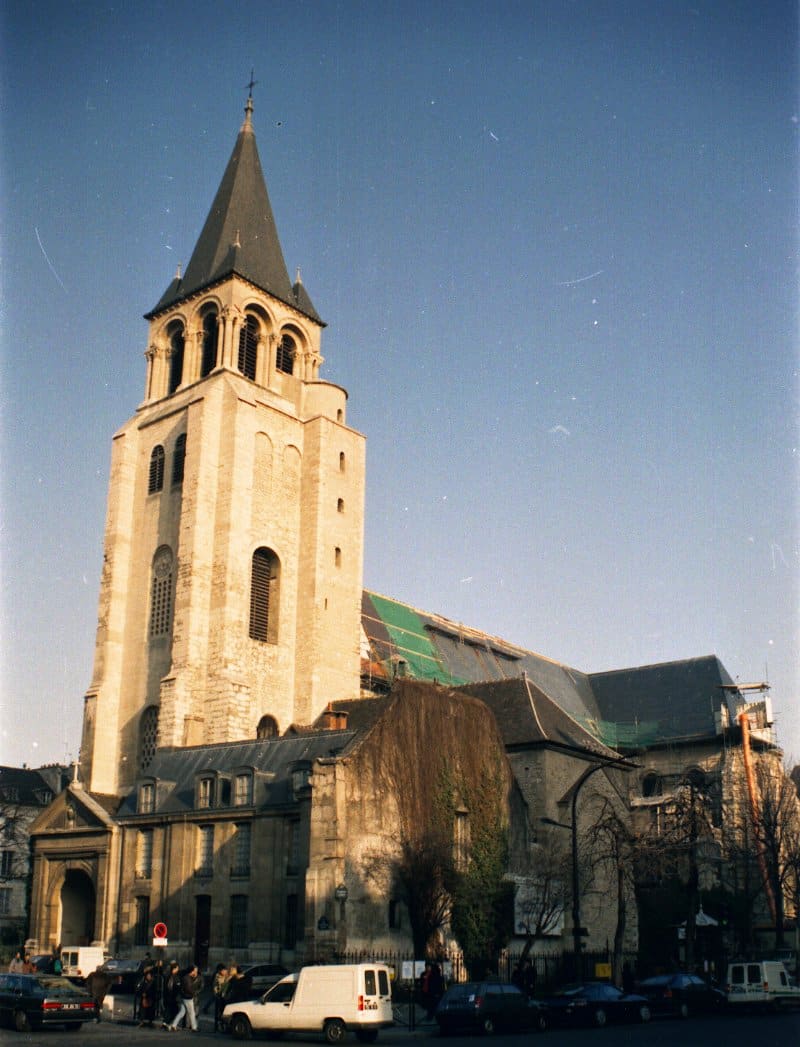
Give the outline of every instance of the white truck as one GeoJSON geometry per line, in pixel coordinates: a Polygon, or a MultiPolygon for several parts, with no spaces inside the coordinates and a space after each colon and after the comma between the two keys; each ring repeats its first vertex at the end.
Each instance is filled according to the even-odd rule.
{"type": "Polygon", "coordinates": [[[74,979],[84,979],[104,963],[106,956],[103,948],[98,946],[63,946],[60,954],[63,976],[74,979]]]}
{"type": "Polygon", "coordinates": [[[360,1042],[374,1043],[380,1029],[393,1025],[390,972],[388,967],[379,963],[363,963],[304,967],[297,973],[283,978],[258,999],[227,1004],[223,1013],[223,1022],[236,1039],[249,1039],[254,1032],[280,1033],[289,1031],[322,1033],[328,1044],[340,1044],[352,1029],[360,1042]]]}
{"type": "Polygon", "coordinates": [[[727,974],[727,999],[729,1004],[734,1004],[776,1008],[791,1005],[800,1006],[800,988],[792,982],[782,962],[778,961],[739,961],[729,964],[727,974]]]}

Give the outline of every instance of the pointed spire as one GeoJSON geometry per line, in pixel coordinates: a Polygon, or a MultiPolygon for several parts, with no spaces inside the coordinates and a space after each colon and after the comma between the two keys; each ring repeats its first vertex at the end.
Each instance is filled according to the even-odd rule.
{"type": "Polygon", "coordinates": [[[251,74],[244,121],[210,211],[182,279],[174,279],[147,318],[151,318],[164,309],[236,273],[269,294],[296,308],[317,322],[321,321],[307,293],[298,293],[291,283],[282,251],[261,165],[252,124],[252,88],[256,82],[251,74]]]}

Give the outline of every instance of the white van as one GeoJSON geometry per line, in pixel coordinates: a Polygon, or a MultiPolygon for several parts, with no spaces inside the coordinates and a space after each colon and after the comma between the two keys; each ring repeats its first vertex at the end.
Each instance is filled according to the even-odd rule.
{"type": "Polygon", "coordinates": [[[393,1021],[389,967],[379,963],[303,967],[298,974],[289,975],[277,983],[259,999],[228,1004],[223,1011],[223,1021],[237,1039],[248,1039],[253,1031],[278,1032],[287,1031],[322,1032],[328,1044],[340,1044],[352,1028],[360,1042],[373,1043],[377,1038],[379,1029],[391,1026],[393,1021]]]}
{"type": "Polygon", "coordinates": [[[104,963],[106,957],[103,948],[98,946],[63,946],[60,955],[62,967],[62,975],[69,978],[80,978],[84,979],[104,963]]]}
{"type": "Polygon", "coordinates": [[[800,1005],[800,989],[792,983],[785,968],[780,961],[740,961],[729,964],[727,975],[727,999],[729,1004],[745,1004],[778,1007],[789,1004],[800,1005]]]}

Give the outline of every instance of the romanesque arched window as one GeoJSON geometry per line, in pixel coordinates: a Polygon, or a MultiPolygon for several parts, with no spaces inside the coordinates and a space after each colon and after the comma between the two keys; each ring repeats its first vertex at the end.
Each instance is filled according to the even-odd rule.
{"type": "Polygon", "coordinates": [[[276,366],[277,370],[290,375],[293,374],[296,351],[295,341],[290,335],[284,334],[277,349],[276,362],[276,366]]]}
{"type": "Polygon", "coordinates": [[[184,351],[184,333],[181,325],[171,326],[169,333],[169,382],[168,393],[172,394],[178,389],[181,383],[183,373],[184,351]]]}
{"type": "Polygon", "coordinates": [[[176,439],[174,448],[172,468],[172,484],[177,486],[182,485],[184,477],[184,473],[186,449],[186,434],[182,433],[176,439]]]}
{"type": "Polygon", "coordinates": [[[203,316],[202,336],[201,363],[200,377],[205,377],[213,371],[217,363],[218,317],[216,311],[210,311],[203,316]]]}
{"type": "Polygon", "coordinates": [[[154,557],[153,564],[151,590],[149,634],[151,638],[169,635],[172,617],[173,573],[173,555],[168,546],[161,546],[154,557]]]}
{"type": "Polygon", "coordinates": [[[264,642],[276,642],[277,636],[279,561],[271,550],[259,547],[252,556],[251,575],[249,632],[250,638],[264,642]]]}
{"type": "Polygon", "coordinates": [[[259,331],[259,325],[257,320],[253,315],[248,315],[245,322],[240,331],[237,368],[240,372],[251,380],[255,380],[259,331]]]}
{"type": "Polygon", "coordinates": [[[164,470],[165,454],[163,446],[157,444],[152,450],[150,460],[148,483],[148,494],[156,493],[163,489],[164,477],[164,470]]]}

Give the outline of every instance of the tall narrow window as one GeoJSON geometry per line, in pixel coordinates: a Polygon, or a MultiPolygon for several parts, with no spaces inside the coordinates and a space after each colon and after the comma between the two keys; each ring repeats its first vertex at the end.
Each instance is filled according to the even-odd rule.
{"type": "Polygon", "coordinates": [[[163,489],[164,477],[164,470],[165,454],[163,446],[157,444],[151,452],[148,482],[148,494],[156,493],[163,489]]]}
{"type": "Polygon", "coordinates": [[[173,577],[173,559],[171,550],[167,547],[161,547],[154,557],[151,596],[151,609],[149,633],[151,638],[168,635],[170,630],[171,620],[173,577]]]}
{"type": "Polygon", "coordinates": [[[266,548],[260,548],[255,551],[252,558],[249,631],[250,638],[266,642],[276,642],[277,632],[278,588],[279,565],[276,555],[266,548]]]}
{"type": "Polygon", "coordinates": [[[172,484],[176,486],[182,485],[184,477],[184,473],[186,450],[186,434],[182,433],[176,438],[173,457],[172,480],[172,484]]]}
{"type": "Polygon", "coordinates": [[[216,312],[209,312],[203,318],[201,365],[201,377],[205,377],[213,371],[217,362],[218,317],[216,312]]]}
{"type": "Polygon", "coordinates": [[[252,316],[247,316],[246,321],[240,332],[238,356],[238,370],[251,380],[255,380],[259,329],[258,321],[252,316]]]}
{"type": "Polygon", "coordinates": [[[251,839],[251,826],[248,822],[236,825],[236,834],[234,838],[234,854],[231,875],[237,877],[248,877],[250,873],[251,839]]]}
{"type": "Polygon", "coordinates": [[[179,388],[182,379],[184,358],[184,336],[182,326],[172,330],[170,337],[169,356],[169,381],[168,391],[171,395],[179,388]]]}
{"type": "Polygon", "coordinates": [[[297,941],[298,925],[298,899],[296,894],[289,894],[286,899],[285,936],[284,943],[286,948],[291,949],[295,947],[297,941]]]}
{"type": "Polygon", "coordinates": [[[150,705],[145,708],[141,716],[139,734],[139,765],[140,771],[145,771],[149,766],[155,754],[157,746],[158,724],[158,706],[150,705]]]}
{"type": "Polygon", "coordinates": [[[465,871],[469,865],[470,855],[470,829],[468,812],[464,810],[456,810],[454,824],[453,856],[455,868],[459,871],[465,871]]]}
{"type": "Polygon", "coordinates": [[[339,468],[340,472],[345,472],[345,467],[346,463],[345,454],[344,452],[340,452],[339,457],[339,468]]]}
{"type": "Polygon", "coordinates": [[[334,558],[336,567],[340,567],[342,560],[342,552],[340,547],[335,547],[335,553],[334,558]]]}
{"type": "Polygon", "coordinates": [[[137,835],[136,872],[136,878],[148,879],[152,876],[153,833],[153,829],[141,829],[137,835]]]}
{"type": "Polygon", "coordinates": [[[196,876],[208,877],[212,876],[213,872],[214,838],[214,825],[199,826],[198,846],[196,870],[196,876]]]}
{"type": "Polygon", "coordinates": [[[148,896],[139,896],[135,898],[135,915],[134,944],[137,946],[146,946],[150,944],[149,931],[150,933],[150,900],[148,896]]]}
{"type": "Polygon", "coordinates": [[[250,805],[252,802],[252,784],[253,780],[251,772],[244,772],[236,774],[234,781],[234,806],[250,805]]]}
{"type": "Polygon", "coordinates": [[[230,947],[235,948],[245,948],[248,944],[248,897],[244,895],[233,895],[231,899],[230,918],[230,947]]]}
{"type": "Polygon", "coordinates": [[[215,782],[214,777],[202,777],[198,782],[197,789],[197,807],[201,809],[213,808],[215,804],[215,782]]]}
{"type": "Polygon", "coordinates": [[[277,370],[287,374],[293,374],[296,349],[294,340],[288,335],[284,334],[277,349],[276,360],[276,366],[277,370]]]}
{"type": "Polygon", "coordinates": [[[149,814],[154,812],[155,806],[155,787],[153,783],[144,783],[139,787],[138,813],[143,814],[149,814]]]}
{"type": "Polygon", "coordinates": [[[287,846],[287,875],[296,875],[299,869],[300,853],[300,822],[296,819],[290,819],[287,824],[287,831],[288,835],[287,846]]]}

